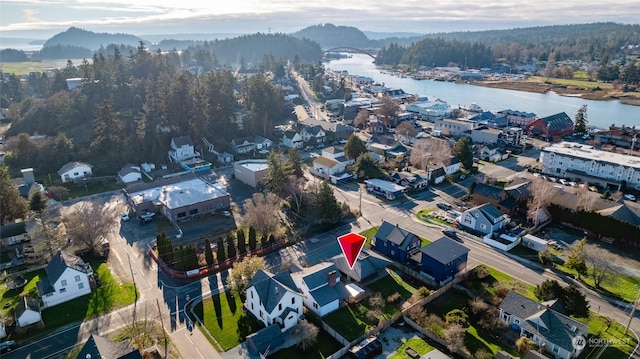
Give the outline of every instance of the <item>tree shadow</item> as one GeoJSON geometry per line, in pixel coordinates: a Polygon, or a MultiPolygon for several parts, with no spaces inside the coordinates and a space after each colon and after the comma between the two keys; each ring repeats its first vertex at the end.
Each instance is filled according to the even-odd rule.
{"type": "Polygon", "coordinates": [[[235,314],[237,310],[237,306],[236,301],[234,295],[231,291],[225,291],[225,295],[228,303],[229,304],[229,308],[232,314],[236,315],[235,314]]]}
{"type": "Polygon", "coordinates": [[[222,330],[223,328],[223,324],[222,311],[220,297],[219,295],[212,295],[212,299],[218,325],[222,330]]]}

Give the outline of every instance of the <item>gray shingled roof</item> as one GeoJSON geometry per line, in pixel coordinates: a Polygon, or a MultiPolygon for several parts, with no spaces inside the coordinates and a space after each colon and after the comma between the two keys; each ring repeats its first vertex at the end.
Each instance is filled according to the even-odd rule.
{"type": "Polygon", "coordinates": [[[498,219],[503,217],[505,215],[500,211],[496,208],[496,207],[489,203],[486,203],[479,206],[475,207],[476,208],[482,212],[489,221],[493,224],[497,223],[498,219]]]}
{"type": "Polygon", "coordinates": [[[26,222],[22,222],[18,223],[11,223],[0,227],[0,238],[8,238],[22,234],[26,232],[26,222]]]}
{"type": "Polygon", "coordinates": [[[31,310],[36,312],[40,312],[40,308],[38,302],[36,301],[31,301],[26,297],[22,297],[22,298],[18,303],[15,308],[15,314],[18,318],[19,317],[27,310],[31,310]]]}
{"type": "Polygon", "coordinates": [[[563,129],[569,126],[573,126],[573,121],[565,112],[561,112],[550,116],[545,117],[541,119],[544,124],[548,127],[550,131],[558,130],[563,129]]]}
{"type": "Polygon", "coordinates": [[[350,269],[344,255],[340,254],[333,257],[331,259],[338,269],[343,273],[358,282],[365,278],[367,278],[383,270],[391,264],[391,261],[373,252],[363,248],[358,258],[354,264],[353,269],[350,269]]]}
{"type": "Polygon", "coordinates": [[[84,273],[88,273],[91,271],[91,267],[87,264],[79,257],[61,250],[50,260],[45,269],[47,275],[47,279],[52,283],[56,283],[57,281],[67,268],[71,268],[84,273]]]}
{"type": "Polygon", "coordinates": [[[573,351],[572,339],[578,336],[587,337],[588,331],[588,326],[570,318],[549,308],[542,303],[537,302],[523,296],[511,290],[500,304],[500,309],[521,319],[521,327],[531,333],[537,333],[551,342],[569,351],[573,351]]]}
{"type": "Polygon", "coordinates": [[[302,278],[306,284],[309,289],[312,290],[324,284],[328,283],[329,273],[333,271],[337,272],[337,268],[333,263],[327,262],[323,262],[305,270],[306,271],[310,271],[310,273],[302,276],[302,278]]]}
{"type": "Polygon", "coordinates": [[[178,148],[182,147],[184,145],[189,145],[193,146],[193,142],[191,137],[189,136],[191,135],[184,135],[186,136],[174,137],[172,140],[173,144],[178,148]]]}
{"type": "Polygon", "coordinates": [[[276,347],[283,343],[283,338],[281,330],[279,326],[275,324],[273,324],[254,333],[246,337],[247,341],[251,341],[259,353],[264,354],[267,349],[276,347]]]}
{"type": "Polygon", "coordinates": [[[385,221],[384,220],[382,224],[379,228],[375,235],[374,235],[377,241],[389,241],[397,245],[402,249],[405,249],[411,242],[413,238],[417,238],[416,235],[408,231],[390,223],[385,221]]]}
{"type": "Polygon", "coordinates": [[[446,237],[443,237],[421,248],[421,252],[442,264],[447,264],[469,252],[468,248],[446,237]]]}
{"type": "Polygon", "coordinates": [[[248,284],[247,288],[254,287],[266,310],[269,314],[275,308],[287,291],[297,293],[296,287],[288,272],[284,272],[280,273],[276,276],[264,270],[259,270],[248,284]],[[290,288],[289,285],[293,285],[290,288]]]}
{"type": "Polygon", "coordinates": [[[499,201],[502,200],[503,195],[504,191],[503,189],[480,182],[478,182],[475,189],[473,193],[476,194],[499,201]]]}
{"type": "Polygon", "coordinates": [[[107,359],[138,359],[143,358],[138,350],[133,348],[129,341],[114,342],[106,338],[93,334],[82,348],[76,359],[86,359],[88,355],[92,358],[98,359],[102,358],[107,359]]]}
{"type": "Polygon", "coordinates": [[[60,175],[61,175],[76,167],[83,166],[93,167],[90,164],[82,162],[69,162],[61,167],[59,171],[57,172],[59,176],[60,175]]]}

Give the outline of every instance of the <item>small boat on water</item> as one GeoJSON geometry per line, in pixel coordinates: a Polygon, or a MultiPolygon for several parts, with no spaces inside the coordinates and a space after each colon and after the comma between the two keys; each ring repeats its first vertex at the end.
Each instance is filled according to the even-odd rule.
{"type": "Polygon", "coordinates": [[[462,107],[462,109],[471,112],[476,112],[478,113],[483,112],[482,108],[476,103],[475,102],[468,105],[462,107]]]}

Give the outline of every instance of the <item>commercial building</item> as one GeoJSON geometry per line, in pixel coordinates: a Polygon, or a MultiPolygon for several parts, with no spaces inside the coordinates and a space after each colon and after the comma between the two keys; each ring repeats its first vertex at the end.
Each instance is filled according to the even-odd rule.
{"type": "Polygon", "coordinates": [[[244,183],[250,186],[255,188],[258,184],[267,174],[268,168],[267,160],[253,159],[238,161],[234,163],[234,170],[235,178],[244,183]]]}
{"type": "Polygon", "coordinates": [[[193,219],[207,213],[211,213],[217,210],[229,208],[230,204],[230,196],[226,190],[225,186],[219,183],[209,183],[197,177],[185,180],[166,183],[160,186],[146,188],[138,186],[125,190],[125,195],[132,210],[137,216],[145,212],[161,213],[171,222],[193,219]]]}
{"type": "Polygon", "coordinates": [[[594,146],[570,142],[561,142],[542,149],[539,161],[542,166],[544,173],[557,177],[578,178],[586,182],[596,183],[605,186],[619,188],[624,180],[627,186],[640,190],[640,157],[594,149],[594,146]]]}

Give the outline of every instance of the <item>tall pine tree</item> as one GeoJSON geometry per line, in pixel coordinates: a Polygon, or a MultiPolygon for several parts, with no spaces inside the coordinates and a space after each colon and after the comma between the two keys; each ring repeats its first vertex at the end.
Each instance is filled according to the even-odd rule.
{"type": "Polygon", "coordinates": [[[250,226],[249,231],[248,239],[249,243],[249,247],[250,251],[254,251],[256,249],[257,245],[256,232],[254,228],[250,226]]]}
{"type": "Polygon", "coordinates": [[[243,255],[246,251],[246,238],[243,229],[238,229],[236,233],[237,241],[237,250],[238,254],[243,255]]]}
{"type": "Polygon", "coordinates": [[[224,241],[222,237],[218,237],[217,242],[217,250],[216,254],[217,260],[218,262],[222,262],[226,260],[226,255],[224,241]]]}
{"type": "Polygon", "coordinates": [[[227,252],[229,259],[234,259],[237,255],[236,247],[233,239],[231,235],[229,234],[227,237],[228,246],[228,250],[227,252]]]}
{"type": "Polygon", "coordinates": [[[207,265],[212,265],[214,262],[213,251],[212,253],[211,244],[209,238],[205,238],[204,244],[205,248],[204,247],[205,252],[204,252],[207,265]]]}

